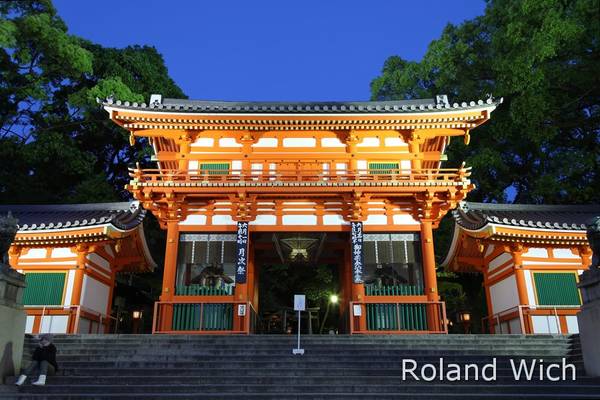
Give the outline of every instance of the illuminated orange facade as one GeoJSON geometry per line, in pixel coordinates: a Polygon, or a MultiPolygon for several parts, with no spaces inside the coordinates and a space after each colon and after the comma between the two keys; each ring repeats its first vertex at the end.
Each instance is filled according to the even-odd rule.
{"type": "Polygon", "coordinates": [[[0,206],[0,214],[11,213],[18,221],[18,231],[9,251],[9,262],[12,267],[25,275],[27,285],[23,299],[27,316],[26,333],[107,333],[111,324],[111,309],[116,274],[121,273],[150,271],[156,266],[147,247],[141,223],[146,213],[137,202],[127,203],[72,204],[64,205],[10,205],[0,206]]]}
{"type": "Polygon", "coordinates": [[[592,254],[586,236],[586,222],[600,212],[600,206],[567,206],[506,204],[488,204],[464,202],[454,213],[456,223],[452,244],[443,265],[451,271],[460,272],[482,272],[488,315],[484,320],[485,327],[494,333],[579,333],[576,315],[580,308],[581,298],[577,285],[580,274],[590,266],[592,254]]]}
{"type": "MultiPolygon", "coordinates": [[[[498,102],[491,100],[457,104],[448,103],[446,96],[421,100],[378,102],[269,103],[253,102],[215,102],[169,99],[153,94],[149,105],[109,100],[102,103],[113,121],[131,133],[131,142],[145,137],[154,150],[155,169],[133,168],[128,189],[142,205],[156,215],[167,235],[162,295],[155,311],[155,332],[251,332],[254,312],[260,313],[257,275],[260,265],[255,252],[267,245],[260,238],[295,233],[296,243],[330,250],[338,245],[319,244],[314,232],[335,235],[346,243],[336,254],[339,262],[341,311],[346,319],[345,331],[356,333],[446,332],[443,305],[438,299],[432,233],[443,216],[457,205],[472,188],[469,168],[443,169],[444,151],[453,136],[469,142],[470,131],[489,119],[498,102]],[[220,309],[232,314],[230,323],[206,326],[204,319],[209,314],[221,319],[220,309]],[[405,322],[413,309],[427,320],[410,327],[405,322]],[[235,234],[247,228],[247,255],[235,234]],[[351,228],[360,229],[365,236],[351,246],[351,228]],[[221,278],[206,269],[223,272],[221,278]],[[374,310],[381,305],[386,315],[374,310]],[[380,271],[391,270],[392,278],[380,271]]],[[[289,251],[297,257],[305,257],[312,250],[300,244],[289,251]]],[[[278,239],[270,253],[283,255],[278,239]]]]}

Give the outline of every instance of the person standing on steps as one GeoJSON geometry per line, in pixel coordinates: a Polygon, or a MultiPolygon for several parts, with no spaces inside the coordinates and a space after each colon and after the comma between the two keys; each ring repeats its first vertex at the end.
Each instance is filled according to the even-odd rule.
{"type": "Polygon", "coordinates": [[[57,372],[58,366],[56,360],[56,348],[52,342],[52,335],[48,334],[43,334],[39,336],[39,343],[32,356],[32,361],[25,371],[19,377],[16,383],[17,387],[23,385],[28,375],[33,374],[37,369],[39,372],[39,376],[37,380],[31,383],[34,385],[39,386],[45,385],[48,367],[51,364],[57,372]]]}

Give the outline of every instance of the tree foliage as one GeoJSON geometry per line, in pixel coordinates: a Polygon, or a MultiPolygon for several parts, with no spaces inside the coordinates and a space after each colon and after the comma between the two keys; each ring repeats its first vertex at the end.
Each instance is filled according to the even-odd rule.
{"type": "Polygon", "coordinates": [[[128,133],[111,122],[96,102],[96,98],[104,98],[112,95],[123,100],[142,102],[153,92],[175,97],[186,97],[169,76],[162,57],[152,46],[130,46],[122,49],[106,48],[70,34],[49,0],[30,1],[8,1],[0,3],[0,139],[0,203],[48,203],[109,201],[129,198],[123,188],[128,179],[127,168],[132,162],[149,160],[149,146],[142,140],[130,147],[128,141],[128,133]]]}
{"type": "Polygon", "coordinates": [[[398,99],[428,97],[438,94],[448,94],[452,102],[471,101],[491,94],[505,99],[493,114],[490,121],[473,132],[470,146],[455,139],[448,148],[449,166],[455,166],[466,160],[473,168],[473,179],[478,188],[468,196],[473,201],[559,204],[600,203],[600,178],[599,174],[600,150],[600,22],[600,8],[598,0],[494,0],[488,2],[484,15],[457,25],[447,25],[439,39],[432,42],[422,60],[417,62],[405,60],[398,56],[391,57],[385,62],[381,75],[371,82],[372,99],[398,99]]]}

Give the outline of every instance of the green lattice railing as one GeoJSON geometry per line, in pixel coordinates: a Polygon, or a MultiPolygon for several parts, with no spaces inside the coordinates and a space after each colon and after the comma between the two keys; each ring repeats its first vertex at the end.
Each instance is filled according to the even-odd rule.
{"type": "Polygon", "coordinates": [[[231,330],[233,323],[233,305],[229,303],[214,303],[206,304],[177,304],[173,306],[173,330],[191,331],[195,330],[212,331],[231,330]]]}
{"type": "Polygon", "coordinates": [[[366,304],[367,314],[367,329],[374,331],[392,331],[396,330],[417,331],[422,331],[427,330],[427,325],[426,304],[366,304]]]}
{"type": "Polygon", "coordinates": [[[401,285],[387,286],[365,285],[365,294],[369,296],[392,296],[415,295],[424,295],[424,289],[422,286],[412,285],[401,285]]]}
{"type": "Polygon", "coordinates": [[[233,294],[233,286],[228,286],[221,288],[210,287],[199,285],[181,285],[176,287],[175,291],[175,295],[205,296],[225,296],[233,294]]]}

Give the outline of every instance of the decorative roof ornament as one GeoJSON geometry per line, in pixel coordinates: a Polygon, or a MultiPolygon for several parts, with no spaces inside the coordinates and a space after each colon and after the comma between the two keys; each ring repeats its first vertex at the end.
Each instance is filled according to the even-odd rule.
{"type": "Polygon", "coordinates": [[[0,264],[6,260],[8,250],[12,243],[17,232],[17,219],[13,217],[10,211],[5,216],[0,215],[0,264]]]}
{"type": "Polygon", "coordinates": [[[587,226],[586,234],[593,254],[591,268],[600,268],[600,215],[597,215],[590,220],[587,226]]]}

